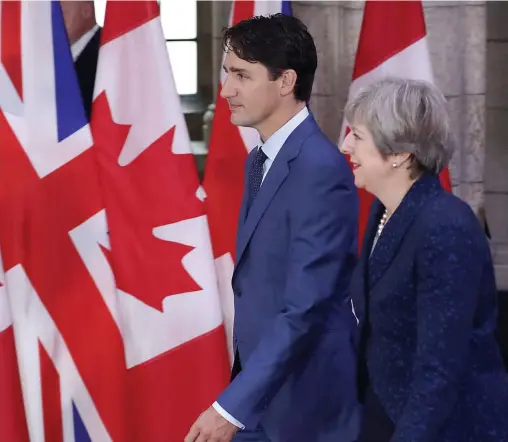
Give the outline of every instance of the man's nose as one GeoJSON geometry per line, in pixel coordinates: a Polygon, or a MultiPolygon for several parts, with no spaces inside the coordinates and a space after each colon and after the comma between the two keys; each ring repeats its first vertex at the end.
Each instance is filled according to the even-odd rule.
{"type": "Polygon", "coordinates": [[[236,95],[234,88],[231,83],[229,76],[226,76],[225,80],[222,86],[220,94],[222,98],[230,98],[236,95]]]}

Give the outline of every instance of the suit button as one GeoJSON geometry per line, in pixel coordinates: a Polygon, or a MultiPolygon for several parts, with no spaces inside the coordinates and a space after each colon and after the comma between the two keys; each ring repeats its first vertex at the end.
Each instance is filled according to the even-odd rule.
{"type": "Polygon", "coordinates": [[[240,289],[237,289],[235,292],[236,295],[240,297],[242,293],[240,289]]]}

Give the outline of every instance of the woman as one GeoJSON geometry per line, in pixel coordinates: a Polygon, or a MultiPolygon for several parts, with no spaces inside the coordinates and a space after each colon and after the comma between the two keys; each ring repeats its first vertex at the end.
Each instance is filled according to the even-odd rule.
{"type": "Polygon", "coordinates": [[[375,196],[363,242],[362,256],[352,282],[353,302],[361,331],[359,358],[359,389],[364,405],[364,422],[358,442],[508,442],[508,379],[493,332],[496,324],[496,288],[489,246],[476,217],[468,205],[441,187],[438,175],[451,157],[451,138],[445,100],[438,90],[425,82],[401,79],[387,79],[366,88],[348,103],[345,114],[352,127],[340,150],[350,157],[357,187],[365,189],[375,196]]]}

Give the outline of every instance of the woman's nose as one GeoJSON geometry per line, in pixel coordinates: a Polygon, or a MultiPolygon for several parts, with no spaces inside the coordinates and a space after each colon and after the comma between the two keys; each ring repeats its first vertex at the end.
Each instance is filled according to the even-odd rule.
{"type": "Polygon", "coordinates": [[[346,154],[351,154],[351,142],[352,132],[348,133],[344,139],[342,144],[339,149],[341,153],[346,154]]]}

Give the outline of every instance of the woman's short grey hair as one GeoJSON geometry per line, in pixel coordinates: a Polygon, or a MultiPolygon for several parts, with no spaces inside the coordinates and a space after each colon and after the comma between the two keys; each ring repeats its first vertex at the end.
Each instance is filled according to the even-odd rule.
{"type": "Polygon", "coordinates": [[[386,78],[361,89],[347,104],[345,110],[345,118],[351,125],[360,124],[365,125],[372,135],[374,143],[384,157],[397,153],[412,153],[410,170],[413,178],[424,172],[432,172],[437,174],[447,166],[453,151],[453,142],[446,105],[446,100],[441,92],[433,85],[425,81],[399,78],[386,78]]]}

